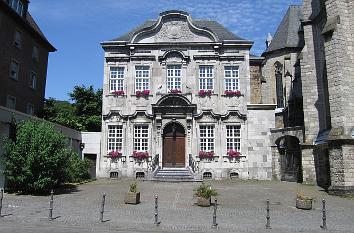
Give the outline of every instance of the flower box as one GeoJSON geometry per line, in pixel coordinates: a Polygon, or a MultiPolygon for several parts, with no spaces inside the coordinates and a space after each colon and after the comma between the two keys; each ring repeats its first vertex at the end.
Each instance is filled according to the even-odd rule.
{"type": "Polygon", "coordinates": [[[241,156],[241,153],[239,151],[233,150],[229,150],[227,153],[228,157],[231,158],[237,158],[241,156]]]}
{"type": "Polygon", "coordinates": [[[211,206],[211,197],[207,198],[201,197],[197,197],[197,204],[198,206],[207,207],[211,206]]]}
{"type": "Polygon", "coordinates": [[[227,96],[230,97],[237,96],[238,97],[242,95],[240,91],[238,90],[232,91],[234,90],[227,90],[223,93],[227,96]]]}
{"type": "Polygon", "coordinates": [[[215,154],[214,151],[210,151],[208,152],[204,151],[200,151],[199,154],[199,158],[202,159],[211,159],[213,158],[215,154]]]}
{"type": "Polygon", "coordinates": [[[124,196],[124,203],[127,204],[133,204],[135,205],[140,203],[140,192],[135,192],[137,193],[131,192],[126,192],[124,196]]]}
{"type": "Polygon", "coordinates": [[[212,95],[213,91],[214,90],[199,90],[198,95],[201,97],[206,97],[206,96],[210,97],[212,95]]]}
{"type": "Polygon", "coordinates": [[[108,156],[112,159],[120,158],[122,155],[123,154],[119,151],[110,151],[108,154],[108,156]]]}
{"type": "Polygon", "coordinates": [[[126,93],[122,90],[117,90],[113,92],[112,93],[116,96],[124,96],[125,94],[126,93]]]}
{"type": "Polygon", "coordinates": [[[181,93],[181,90],[179,89],[171,89],[170,88],[169,93],[176,94],[181,93]]]}
{"type": "Polygon", "coordinates": [[[146,159],[150,158],[149,157],[149,153],[147,151],[143,152],[134,151],[132,155],[133,158],[141,160],[146,159]]]}
{"type": "Polygon", "coordinates": [[[143,91],[138,90],[137,92],[136,90],[136,95],[139,99],[141,97],[145,97],[149,96],[150,92],[150,90],[141,90],[143,91]]]}

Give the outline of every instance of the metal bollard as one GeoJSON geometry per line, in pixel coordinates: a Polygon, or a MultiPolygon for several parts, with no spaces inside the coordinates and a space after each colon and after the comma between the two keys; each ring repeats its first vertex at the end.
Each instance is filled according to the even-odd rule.
{"type": "Polygon", "coordinates": [[[266,218],[267,220],[266,225],[266,229],[271,229],[270,222],[270,206],[269,199],[267,199],[266,204],[266,218]]]}
{"type": "Polygon", "coordinates": [[[50,195],[49,210],[49,220],[53,220],[53,197],[54,193],[53,190],[51,190],[50,195]]]}
{"type": "Polygon", "coordinates": [[[154,225],[159,225],[161,222],[158,221],[158,197],[159,196],[155,195],[155,211],[154,216],[155,218],[154,225]]]}
{"type": "Polygon", "coordinates": [[[323,222],[322,226],[320,226],[321,228],[325,230],[327,229],[326,222],[326,209],[325,205],[326,205],[325,199],[323,199],[322,202],[322,208],[323,206],[322,211],[323,215],[322,218],[323,222]]]}
{"type": "Polygon", "coordinates": [[[2,188],[0,191],[0,217],[2,217],[2,207],[3,197],[4,191],[2,188]]]}
{"type": "Polygon", "coordinates": [[[106,193],[104,193],[102,197],[101,207],[100,214],[100,222],[103,222],[104,209],[105,203],[106,193]]]}
{"type": "Polygon", "coordinates": [[[216,216],[217,204],[217,200],[215,197],[214,208],[213,215],[213,219],[212,228],[215,228],[219,225],[218,224],[216,221],[216,216]]]}

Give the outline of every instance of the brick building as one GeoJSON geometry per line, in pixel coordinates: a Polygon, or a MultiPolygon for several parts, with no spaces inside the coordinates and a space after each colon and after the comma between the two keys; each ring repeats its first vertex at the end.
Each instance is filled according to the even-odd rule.
{"type": "Polygon", "coordinates": [[[43,109],[47,69],[48,57],[49,52],[53,52],[56,50],[48,41],[27,10],[29,2],[28,0],[0,0],[0,55],[0,79],[1,83],[0,88],[0,105],[31,115],[35,115],[43,109]]]}
{"type": "Polygon", "coordinates": [[[269,140],[270,133],[269,129],[274,127],[274,105],[262,100],[262,78],[259,71],[264,58],[251,55],[249,51],[253,43],[230,32],[217,22],[210,20],[194,20],[188,13],[180,11],[167,11],[161,13],[157,20],[149,20],[130,32],[113,40],[103,42],[102,46],[105,52],[104,67],[102,141],[101,139],[101,155],[98,159],[97,177],[115,177],[120,176],[162,178],[173,174],[173,178],[223,178],[238,177],[244,179],[272,179],[271,154],[269,140]]]}
{"type": "Polygon", "coordinates": [[[354,0],[304,0],[302,6],[291,6],[278,28],[273,38],[267,40],[267,50],[262,54],[266,58],[263,69],[263,74],[265,81],[264,87],[272,90],[266,98],[277,105],[276,114],[276,124],[277,128],[272,130],[271,142],[272,146],[273,168],[273,174],[277,179],[298,181],[308,183],[314,183],[329,189],[330,193],[341,194],[354,193],[354,98],[351,92],[354,87],[354,43],[353,37],[354,31],[354,0]]]}

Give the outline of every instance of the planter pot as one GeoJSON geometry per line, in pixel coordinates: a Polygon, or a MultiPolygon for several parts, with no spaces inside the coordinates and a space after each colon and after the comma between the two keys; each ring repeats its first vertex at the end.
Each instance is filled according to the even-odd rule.
{"type": "Polygon", "coordinates": [[[140,203],[140,192],[134,193],[127,192],[126,194],[125,192],[124,199],[124,203],[127,204],[133,204],[135,205],[140,203]]]}
{"type": "Polygon", "coordinates": [[[211,198],[209,198],[197,197],[197,205],[200,206],[205,207],[209,207],[211,204],[211,198]]]}
{"type": "Polygon", "coordinates": [[[297,198],[296,201],[296,208],[306,210],[311,210],[312,208],[312,199],[305,199],[307,200],[297,198]]]}

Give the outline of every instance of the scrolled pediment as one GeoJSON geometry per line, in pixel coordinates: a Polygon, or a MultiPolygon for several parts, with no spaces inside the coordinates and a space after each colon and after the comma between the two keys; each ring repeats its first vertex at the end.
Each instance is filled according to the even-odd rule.
{"type": "Polygon", "coordinates": [[[195,26],[189,14],[185,12],[177,11],[169,11],[161,14],[157,22],[152,26],[148,28],[145,28],[137,32],[132,38],[131,43],[165,43],[174,42],[172,43],[181,42],[213,42],[217,41],[217,37],[210,31],[206,29],[195,26]]]}

